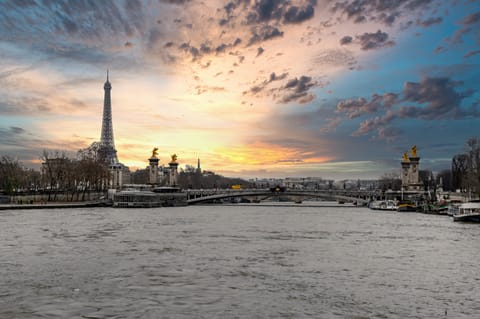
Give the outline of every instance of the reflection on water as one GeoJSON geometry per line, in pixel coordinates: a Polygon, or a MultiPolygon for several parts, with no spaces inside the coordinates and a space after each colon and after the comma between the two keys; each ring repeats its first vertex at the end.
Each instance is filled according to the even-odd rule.
{"type": "Polygon", "coordinates": [[[201,206],[131,210],[105,208],[0,212],[0,318],[308,318],[474,318],[480,315],[480,253],[480,225],[453,223],[448,217],[414,214],[371,211],[364,208],[297,206],[290,207],[201,206]]]}

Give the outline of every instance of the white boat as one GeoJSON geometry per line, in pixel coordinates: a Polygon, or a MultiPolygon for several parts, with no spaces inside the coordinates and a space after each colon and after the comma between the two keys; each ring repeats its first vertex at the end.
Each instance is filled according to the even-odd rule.
{"type": "Polygon", "coordinates": [[[476,222],[480,222],[480,202],[468,202],[462,204],[458,207],[458,211],[453,214],[453,221],[459,221],[476,222]]]}
{"type": "Polygon", "coordinates": [[[397,209],[397,205],[395,201],[391,200],[385,200],[383,201],[374,201],[370,203],[369,208],[375,210],[387,210],[396,211],[397,209]]]}
{"type": "Polygon", "coordinates": [[[452,202],[448,204],[447,213],[447,215],[452,216],[456,214],[458,214],[460,205],[463,204],[460,202],[452,202]]]}

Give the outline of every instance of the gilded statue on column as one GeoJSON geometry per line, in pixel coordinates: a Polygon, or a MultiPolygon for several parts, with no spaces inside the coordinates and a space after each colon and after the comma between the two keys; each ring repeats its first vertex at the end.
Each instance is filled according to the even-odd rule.
{"type": "Polygon", "coordinates": [[[154,158],[157,158],[158,152],[158,148],[156,147],[154,147],[152,151],[152,156],[150,157],[154,158]]]}
{"type": "Polygon", "coordinates": [[[412,147],[411,151],[412,153],[412,157],[418,157],[417,153],[417,149],[416,145],[412,147]]]}

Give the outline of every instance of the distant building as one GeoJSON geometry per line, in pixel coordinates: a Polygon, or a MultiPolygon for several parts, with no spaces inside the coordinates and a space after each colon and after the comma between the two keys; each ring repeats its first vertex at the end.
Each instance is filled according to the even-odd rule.
{"type": "Polygon", "coordinates": [[[288,177],[284,179],[283,184],[286,187],[290,189],[311,190],[328,189],[328,181],[320,177],[288,177]]]}
{"type": "Polygon", "coordinates": [[[284,179],[274,178],[262,178],[260,179],[256,178],[254,179],[250,179],[249,181],[253,186],[255,188],[269,188],[279,186],[285,186],[284,183],[284,179]]]}
{"type": "Polygon", "coordinates": [[[149,181],[149,173],[148,168],[146,169],[139,169],[132,173],[131,176],[131,183],[134,184],[147,184],[149,181]]]}

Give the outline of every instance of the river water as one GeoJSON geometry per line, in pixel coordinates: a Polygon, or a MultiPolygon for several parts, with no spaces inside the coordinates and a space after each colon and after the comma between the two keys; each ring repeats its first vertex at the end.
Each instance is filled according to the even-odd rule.
{"type": "Polygon", "coordinates": [[[383,212],[351,207],[306,207],[297,205],[290,207],[245,206],[194,206],[174,208],[136,209],[97,208],[11,211],[0,211],[0,318],[480,318],[480,224],[453,223],[449,217],[409,213],[383,212]]]}

